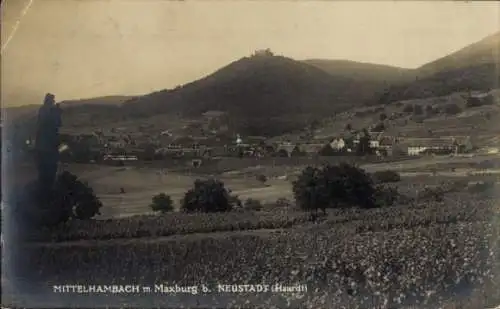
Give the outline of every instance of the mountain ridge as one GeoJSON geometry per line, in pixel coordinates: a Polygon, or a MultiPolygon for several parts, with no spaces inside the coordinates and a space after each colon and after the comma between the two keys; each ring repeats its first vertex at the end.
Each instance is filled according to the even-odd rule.
{"type": "Polygon", "coordinates": [[[391,66],[343,60],[309,59],[298,61],[287,57],[268,54],[240,58],[199,79],[173,89],[166,89],[143,95],[131,97],[112,96],[64,102],[68,114],[76,114],[96,115],[90,119],[95,122],[97,118],[110,121],[142,119],[163,114],[175,115],[186,118],[195,118],[210,110],[220,110],[228,112],[233,120],[232,126],[241,132],[250,131],[255,135],[266,134],[278,134],[282,131],[297,129],[310,122],[353,107],[369,104],[384,104],[409,99],[445,95],[452,92],[474,90],[486,90],[497,87],[500,83],[499,47],[500,41],[500,31],[455,52],[425,64],[416,69],[408,69],[391,66]],[[106,98],[117,98],[113,104],[105,104],[106,98]]]}
{"type": "MultiPolygon", "coordinates": [[[[363,104],[364,100],[374,95],[374,91],[367,81],[361,81],[343,76],[333,76],[316,67],[283,56],[259,55],[239,59],[200,79],[172,90],[164,90],[146,95],[124,103],[123,108],[127,114],[142,115],[176,113],[184,117],[196,117],[209,110],[219,110],[228,112],[234,121],[232,125],[238,130],[245,131],[245,126],[250,125],[254,134],[270,133],[271,127],[264,122],[270,118],[274,119],[288,117],[295,123],[288,128],[304,126],[309,119],[320,118],[325,114],[331,114],[355,105],[363,104]]],[[[277,121],[276,126],[286,126],[283,121],[277,121]]]]}
{"type": "Polygon", "coordinates": [[[447,55],[425,64],[417,68],[418,75],[422,77],[431,75],[440,72],[451,71],[456,69],[480,65],[487,63],[500,63],[500,30],[478,41],[468,45],[458,50],[447,55]]]}

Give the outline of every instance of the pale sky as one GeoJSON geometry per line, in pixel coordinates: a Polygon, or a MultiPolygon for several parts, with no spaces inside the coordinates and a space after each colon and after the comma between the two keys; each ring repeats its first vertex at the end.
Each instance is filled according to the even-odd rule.
{"type": "Polygon", "coordinates": [[[464,47],[500,30],[500,2],[448,2],[420,1],[416,2],[348,1],[237,1],[95,0],[34,0],[19,24],[7,47],[5,44],[28,0],[7,0],[2,12],[2,104],[6,106],[39,103],[46,92],[55,93],[57,100],[84,98],[109,95],[135,95],[177,86],[198,79],[241,57],[248,56],[256,49],[269,48],[276,53],[299,60],[312,58],[344,59],[414,68],[464,47]]]}

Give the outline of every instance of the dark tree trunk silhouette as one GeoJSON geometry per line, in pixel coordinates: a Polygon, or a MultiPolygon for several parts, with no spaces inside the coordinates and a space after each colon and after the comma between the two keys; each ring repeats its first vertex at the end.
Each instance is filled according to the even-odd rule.
{"type": "Polygon", "coordinates": [[[56,177],[59,158],[59,129],[61,125],[61,112],[60,107],[54,104],[54,95],[48,93],[45,97],[44,103],[39,110],[36,136],[35,153],[35,158],[38,175],[38,185],[41,195],[47,197],[53,187],[56,177]]]}

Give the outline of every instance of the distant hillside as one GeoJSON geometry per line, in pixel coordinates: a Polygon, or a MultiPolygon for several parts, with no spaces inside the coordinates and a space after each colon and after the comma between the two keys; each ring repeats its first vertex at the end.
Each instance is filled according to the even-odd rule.
{"type": "MultiPolygon", "coordinates": [[[[63,126],[93,126],[99,123],[108,123],[122,120],[123,118],[120,107],[122,103],[133,98],[129,96],[106,96],[102,97],[74,100],[69,100],[58,102],[63,110],[63,126]]],[[[8,124],[15,123],[21,125],[28,131],[33,131],[36,124],[36,114],[41,105],[28,105],[12,107],[8,107],[3,110],[4,121],[8,124]]]]}
{"type": "Polygon", "coordinates": [[[375,83],[373,84],[388,84],[399,83],[403,81],[407,81],[414,76],[414,70],[384,65],[358,62],[346,60],[309,59],[311,60],[304,60],[303,62],[321,69],[334,76],[340,76],[349,77],[361,81],[370,81],[375,83]]]}
{"type": "Polygon", "coordinates": [[[396,101],[446,95],[455,92],[474,90],[485,91],[496,88],[500,85],[500,32],[478,42],[470,45],[454,53],[424,65],[416,70],[416,76],[413,81],[398,85],[393,85],[383,94],[373,99],[371,103],[388,103],[396,101]]]}
{"type": "Polygon", "coordinates": [[[418,75],[422,78],[436,74],[441,72],[456,71],[459,69],[464,69],[474,67],[480,67],[487,64],[500,63],[500,31],[477,42],[467,46],[453,53],[426,64],[417,69],[418,75]]]}
{"type": "MultiPolygon", "coordinates": [[[[201,79],[174,89],[168,89],[136,97],[117,96],[62,102],[64,124],[76,127],[94,127],[99,125],[127,121],[146,123],[155,117],[172,116],[177,119],[199,117],[202,113],[212,110],[229,112],[230,128],[242,134],[273,136],[302,129],[314,120],[322,119],[346,110],[369,104],[385,104],[397,101],[442,96],[457,92],[498,88],[500,84],[500,67],[499,54],[500,32],[458,51],[414,70],[380,65],[341,60],[325,60],[317,59],[298,61],[285,57],[266,54],[242,58],[201,79]]],[[[35,115],[37,105],[5,109],[10,120],[17,115],[35,115]]]]}
{"type": "Polygon", "coordinates": [[[128,96],[105,96],[103,97],[91,98],[85,99],[73,100],[69,100],[58,102],[64,107],[72,107],[82,105],[120,105],[125,102],[133,98],[134,97],[128,96]]]}
{"type": "Polygon", "coordinates": [[[128,115],[145,117],[165,113],[175,113],[186,117],[197,116],[209,110],[227,111],[233,121],[233,128],[256,135],[279,133],[301,127],[315,118],[320,118],[344,109],[361,104],[368,98],[373,96],[375,87],[372,82],[361,81],[344,76],[333,76],[311,65],[280,56],[259,55],[240,59],[204,78],[173,90],[165,90],[134,99],[124,104],[124,112],[128,115]]]}
{"type": "MultiPolygon", "coordinates": [[[[101,108],[108,109],[109,106],[118,106],[132,98],[131,96],[103,96],[105,97],[90,98],[86,99],[72,100],[67,100],[58,102],[65,111],[80,112],[82,108],[88,111],[97,109],[101,108]]],[[[32,104],[30,105],[26,105],[10,107],[6,107],[4,111],[9,121],[14,120],[20,117],[32,115],[36,113],[40,106],[36,104],[32,104]]],[[[39,100],[42,101],[43,97],[39,100]]]]}

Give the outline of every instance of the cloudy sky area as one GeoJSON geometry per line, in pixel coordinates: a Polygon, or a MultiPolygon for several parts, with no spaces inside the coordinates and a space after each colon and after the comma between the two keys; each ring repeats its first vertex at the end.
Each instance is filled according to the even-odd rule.
{"type": "Polygon", "coordinates": [[[235,60],[251,54],[255,49],[270,48],[276,53],[299,60],[311,58],[344,59],[413,68],[448,54],[498,31],[500,27],[499,2],[405,2],[401,3],[376,1],[331,2],[295,1],[176,1],[154,0],[34,0],[9,43],[5,44],[28,0],[6,0],[2,12],[2,105],[7,106],[38,103],[46,92],[53,92],[61,100],[120,94],[133,95],[174,87],[200,78],[235,60]]]}

